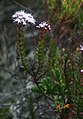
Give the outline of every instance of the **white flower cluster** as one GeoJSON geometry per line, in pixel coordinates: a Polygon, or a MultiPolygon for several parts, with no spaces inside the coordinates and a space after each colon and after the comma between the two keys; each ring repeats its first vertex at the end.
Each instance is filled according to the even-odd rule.
{"type": "Polygon", "coordinates": [[[42,21],[39,25],[35,26],[40,29],[51,30],[51,29],[50,25],[43,21],[43,23],[42,21]]]}
{"type": "Polygon", "coordinates": [[[15,12],[15,13],[12,17],[12,18],[14,22],[14,23],[18,24],[27,25],[29,23],[35,24],[36,21],[35,20],[31,14],[29,13],[27,13],[23,10],[19,11],[15,12]]]}
{"type": "Polygon", "coordinates": [[[16,12],[15,12],[13,16],[12,14],[12,18],[14,22],[15,23],[19,25],[23,25],[24,26],[28,24],[29,23],[34,24],[37,26],[35,27],[39,29],[49,30],[50,32],[51,28],[50,25],[45,22],[44,21],[37,25],[36,24],[36,21],[32,15],[33,14],[27,13],[23,10],[21,10],[16,12]]]}

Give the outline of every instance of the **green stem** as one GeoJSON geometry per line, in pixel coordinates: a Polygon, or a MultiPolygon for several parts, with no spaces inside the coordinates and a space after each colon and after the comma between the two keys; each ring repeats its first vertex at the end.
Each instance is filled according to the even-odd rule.
{"type": "Polygon", "coordinates": [[[26,53],[24,43],[24,38],[23,27],[18,26],[17,29],[17,50],[19,58],[20,59],[26,73],[28,72],[28,64],[26,58],[26,53]]]}

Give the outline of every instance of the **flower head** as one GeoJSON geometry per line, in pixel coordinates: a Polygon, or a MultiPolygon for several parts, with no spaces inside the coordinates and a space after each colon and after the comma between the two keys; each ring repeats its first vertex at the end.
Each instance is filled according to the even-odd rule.
{"type": "Polygon", "coordinates": [[[81,70],[81,74],[83,74],[83,70],[81,70]]]}
{"type": "Polygon", "coordinates": [[[38,26],[37,24],[36,28],[41,29],[47,30],[51,30],[51,29],[50,25],[43,21],[44,22],[41,22],[38,26]]]}
{"type": "Polygon", "coordinates": [[[81,44],[80,47],[80,51],[83,52],[83,46],[81,44]]]}
{"type": "Polygon", "coordinates": [[[23,10],[15,12],[13,16],[12,15],[12,20],[13,18],[14,23],[18,24],[27,25],[29,23],[35,24],[36,21],[35,20],[31,14],[29,13],[27,13],[23,10]]]}

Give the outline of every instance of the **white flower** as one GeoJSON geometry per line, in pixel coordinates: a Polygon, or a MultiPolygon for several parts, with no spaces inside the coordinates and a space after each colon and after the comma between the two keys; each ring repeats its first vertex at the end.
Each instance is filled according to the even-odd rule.
{"type": "Polygon", "coordinates": [[[14,22],[15,23],[19,24],[26,25],[29,23],[35,24],[36,21],[30,13],[27,13],[23,10],[15,12],[13,16],[12,17],[12,18],[14,22]]]}
{"type": "Polygon", "coordinates": [[[83,70],[81,70],[81,73],[83,73],[83,70]]]}
{"type": "Polygon", "coordinates": [[[40,29],[51,30],[50,24],[49,26],[46,22],[42,21],[44,22],[42,22],[38,25],[36,27],[40,29]]]}
{"type": "Polygon", "coordinates": [[[83,51],[83,46],[81,44],[80,47],[80,51],[83,51]]]}

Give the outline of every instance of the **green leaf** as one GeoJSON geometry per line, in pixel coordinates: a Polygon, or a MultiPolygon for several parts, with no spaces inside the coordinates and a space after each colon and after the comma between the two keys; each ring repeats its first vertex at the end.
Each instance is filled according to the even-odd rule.
{"type": "Polygon", "coordinates": [[[30,89],[34,92],[37,93],[41,93],[41,91],[35,86],[34,86],[30,89]]]}
{"type": "Polygon", "coordinates": [[[60,73],[59,69],[55,69],[56,77],[58,79],[60,79],[60,73]]]}

